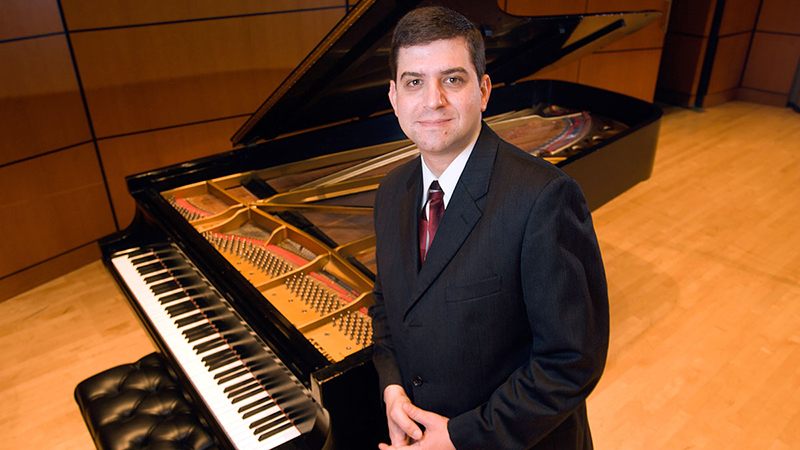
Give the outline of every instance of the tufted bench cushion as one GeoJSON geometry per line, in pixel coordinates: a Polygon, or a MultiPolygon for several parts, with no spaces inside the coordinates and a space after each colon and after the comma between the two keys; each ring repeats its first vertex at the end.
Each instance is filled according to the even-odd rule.
{"type": "Polygon", "coordinates": [[[75,397],[96,447],[101,450],[119,450],[148,449],[155,450],[186,449],[208,450],[217,448],[208,431],[200,421],[194,408],[170,373],[162,356],[158,353],[152,353],[133,363],[112,368],[84,380],[76,387],[75,397]]]}

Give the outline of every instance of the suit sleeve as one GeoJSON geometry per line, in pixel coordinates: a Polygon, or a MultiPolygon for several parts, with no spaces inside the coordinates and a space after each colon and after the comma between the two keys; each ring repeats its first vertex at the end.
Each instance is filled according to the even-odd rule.
{"type": "MultiPolygon", "coordinates": [[[[389,328],[381,285],[381,274],[380,267],[378,267],[373,293],[373,303],[369,310],[369,314],[372,319],[373,335],[372,358],[379,376],[379,393],[382,397],[385,387],[392,384],[402,385],[402,381],[395,357],[391,333],[389,328]]],[[[376,239],[380,240],[383,234],[378,231],[383,227],[380,217],[381,189],[377,191],[374,209],[374,220],[376,231],[376,239]]]]}
{"type": "Polygon", "coordinates": [[[532,337],[532,347],[529,360],[510,375],[506,382],[498,387],[485,404],[451,419],[448,426],[451,438],[458,450],[497,448],[508,449],[529,449],[578,410],[585,407],[585,400],[597,383],[605,365],[608,343],[608,300],[604,270],[588,207],[577,183],[569,177],[562,176],[549,181],[532,205],[525,228],[520,257],[521,287],[532,337]]]}

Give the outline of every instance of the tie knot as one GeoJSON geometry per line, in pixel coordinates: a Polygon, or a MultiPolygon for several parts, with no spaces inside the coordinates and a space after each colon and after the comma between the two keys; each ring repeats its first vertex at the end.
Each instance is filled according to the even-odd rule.
{"type": "Polygon", "coordinates": [[[428,191],[428,199],[432,201],[439,200],[443,199],[444,194],[438,182],[439,181],[434,180],[431,184],[428,191]]]}
{"type": "Polygon", "coordinates": [[[420,217],[419,231],[420,235],[419,237],[421,262],[424,262],[429,248],[432,242],[444,212],[443,192],[437,180],[433,181],[430,186],[428,192],[428,213],[427,218],[424,209],[420,217]]]}

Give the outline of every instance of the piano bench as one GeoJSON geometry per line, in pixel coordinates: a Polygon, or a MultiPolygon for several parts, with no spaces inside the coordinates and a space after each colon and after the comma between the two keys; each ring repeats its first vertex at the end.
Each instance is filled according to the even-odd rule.
{"type": "Polygon", "coordinates": [[[170,373],[162,356],[157,352],[146,356],[134,363],[118,366],[99,373],[79,383],[75,390],[75,398],[97,448],[101,450],[144,449],[192,449],[203,450],[218,449],[209,432],[201,422],[193,405],[184,394],[182,389],[170,373]]]}

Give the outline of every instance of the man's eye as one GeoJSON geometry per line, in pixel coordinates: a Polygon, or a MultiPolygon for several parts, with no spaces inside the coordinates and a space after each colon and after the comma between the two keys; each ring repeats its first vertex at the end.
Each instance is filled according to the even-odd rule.
{"type": "Polygon", "coordinates": [[[417,86],[421,84],[421,80],[415,79],[413,80],[411,80],[408,82],[408,86],[417,86]]]}
{"type": "Polygon", "coordinates": [[[457,84],[462,80],[458,77],[448,77],[446,80],[447,83],[452,84],[457,84]]]}

